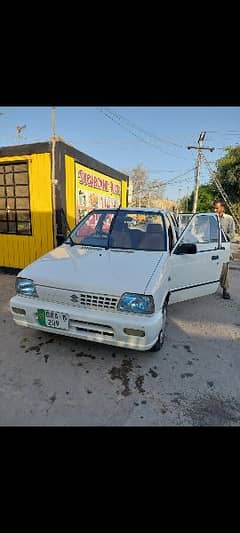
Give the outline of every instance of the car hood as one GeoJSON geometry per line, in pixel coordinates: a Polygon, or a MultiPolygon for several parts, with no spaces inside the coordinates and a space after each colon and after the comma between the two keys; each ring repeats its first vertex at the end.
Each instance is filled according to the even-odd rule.
{"type": "Polygon", "coordinates": [[[56,288],[67,288],[65,289],[105,294],[120,295],[125,292],[131,292],[143,294],[146,286],[153,272],[163,255],[161,252],[114,250],[113,249],[91,248],[63,244],[63,245],[53,250],[37,260],[20,272],[19,276],[31,279],[38,285],[56,288]]]}

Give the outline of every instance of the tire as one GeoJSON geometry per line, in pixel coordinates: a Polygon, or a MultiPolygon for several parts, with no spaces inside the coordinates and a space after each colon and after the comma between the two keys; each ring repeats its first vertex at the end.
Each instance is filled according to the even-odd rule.
{"type": "Polygon", "coordinates": [[[162,309],[162,327],[159,334],[157,342],[156,342],[150,350],[151,352],[155,352],[160,351],[164,343],[166,330],[167,310],[168,306],[168,302],[166,300],[165,302],[162,309]]]}

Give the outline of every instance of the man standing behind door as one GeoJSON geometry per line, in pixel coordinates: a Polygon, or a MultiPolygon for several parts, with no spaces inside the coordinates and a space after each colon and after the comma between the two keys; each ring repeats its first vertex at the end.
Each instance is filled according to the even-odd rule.
{"type": "MultiPolygon", "coordinates": [[[[230,242],[234,240],[235,234],[235,224],[232,216],[225,213],[225,202],[221,199],[217,199],[214,203],[214,211],[218,214],[220,222],[221,227],[228,238],[230,242]]],[[[230,299],[230,295],[228,290],[229,288],[229,262],[223,264],[223,266],[220,280],[220,284],[223,290],[223,299],[230,299]]]]}

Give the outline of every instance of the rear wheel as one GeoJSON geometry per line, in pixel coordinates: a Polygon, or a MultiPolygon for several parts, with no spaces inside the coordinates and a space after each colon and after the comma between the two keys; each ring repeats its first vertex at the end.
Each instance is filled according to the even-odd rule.
{"type": "Polygon", "coordinates": [[[158,338],[157,342],[153,346],[150,350],[150,351],[155,352],[160,351],[164,343],[166,329],[167,313],[168,303],[166,300],[165,302],[162,309],[162,325],[158,338]]]}

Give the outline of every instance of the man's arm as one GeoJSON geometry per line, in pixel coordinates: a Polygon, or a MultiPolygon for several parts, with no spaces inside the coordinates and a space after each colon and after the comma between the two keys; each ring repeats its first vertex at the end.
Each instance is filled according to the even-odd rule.
{"type": "Polygon", "coordinates": [[[233,218],[231,217],[229,220],[229,228],[228,235],[230,239],[230,241],[233,241],[235,237],[235,223],[233,218]]]}

